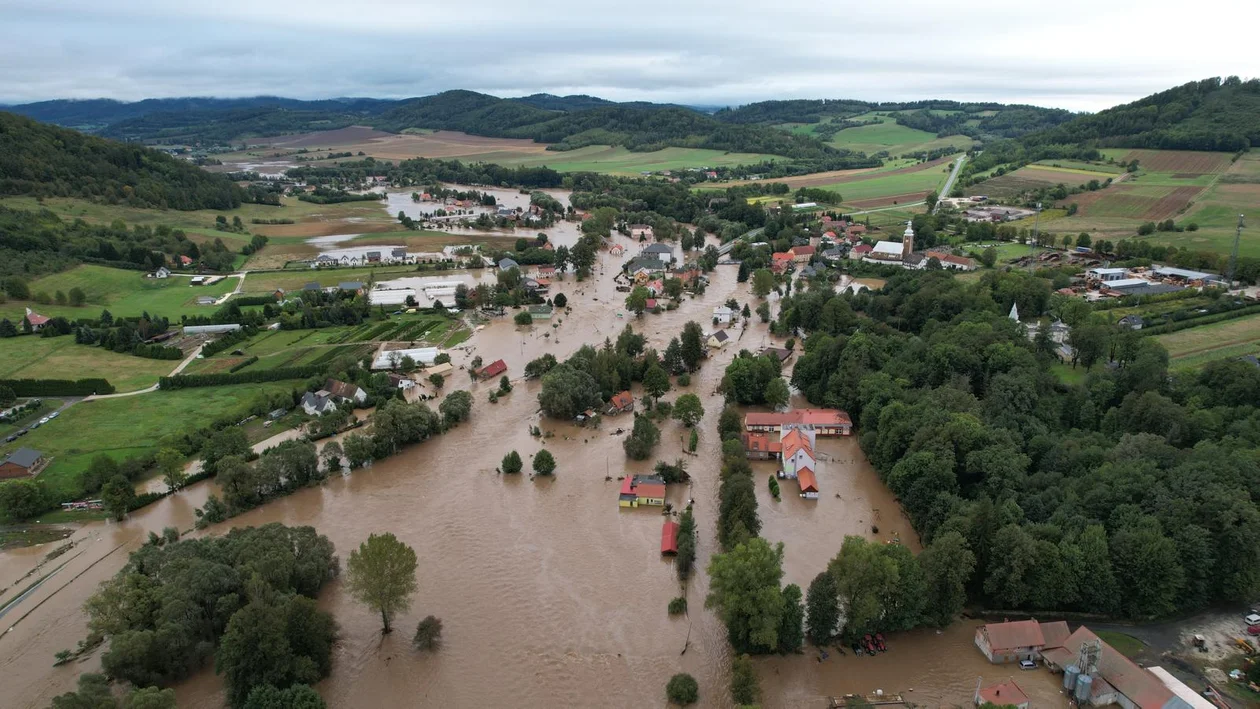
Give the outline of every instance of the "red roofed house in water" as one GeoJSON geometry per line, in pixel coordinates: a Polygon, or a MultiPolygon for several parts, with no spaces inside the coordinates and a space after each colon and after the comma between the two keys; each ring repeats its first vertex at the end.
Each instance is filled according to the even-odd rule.
{"type": "Polygon", "coordinates": [[[497,376],[507,371],[507,365],[501,358],[481,368],[477,373],[479,378],[486,379],[497,376]]]}
{"type": "Polygon", "coordinates": [[[1018,709],[1029,709],[1029,699],[1020,687],[1012,679],[1003,682],[978,689],[974,699],[976,706],[980,706],[987,703],[999,706],[1014,706],[1018,709]]]}
{"type": "Polygon", "coordinates": [[[677,540],[680,527],[678,523],[668,520],[663,523],[661,541],[661,554],[678,554],[678,549],[677,540]]]}
{"type": "Polygon", "coordinates": [[[656,476],[627,476],[623,480],[619,495],[619,506],[633,508],[643,505],[658,506],[664,506],[666,494],[666,484],[662,477],[656,476]]]}
{"type": "Polygon", "coordinates": [[[745,429],[750,432],[778,432],[786,425],[792,425],[812,431],[819,436],[852,435],[852,421],[847,413],[837,409],[796,409],[785,412],[777,412],[763,413],[755,412],[747,414],[745,418],[745,429]]]}

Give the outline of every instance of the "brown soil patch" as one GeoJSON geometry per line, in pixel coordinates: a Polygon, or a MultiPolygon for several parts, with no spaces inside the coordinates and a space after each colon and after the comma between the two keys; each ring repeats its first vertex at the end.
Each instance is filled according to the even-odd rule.
{"type": "Polygon", "coordinates": [[[1232,183],[1230,184],[1218,184],[1213,191],[1212,200],[1243,207],[1251,207],[1260,202],[1260,183],[1232,183]]]}
{"type": "Polygon", "coordinates": [[[1076,195],[1072,195],[1058,203],[1058,206],[1065,207],[1072,203],[1077,204],[1078,209],[1077,213],[1081,216],[1089,216],[1089,208],[1103,198],[1108,190],[1097,190],[1099,191],[1087,192],[1076,195]]]}
{"type": "Polygon", "coordinates": [[[389,136],[390,134],[364,126],[351,126],[340,129],[272,137],[260,140],[257,144],[278,148],[288,148],[292,149],[318,147],[351,145],[389,136]]]}
{"type": "MultiPolygon", "coordinates": [[[[865,179],[918,172],[951,162],[952,158],[946,157],[928,162],[888,171],[882,171],[878,168],[869,168],[850,170],[831,171],[763,181],[786,184],[792,187],[813,187],[847,183],[865,179]]],[[[719,184],[724,187],[750,184],[750,181],[734,181],[719,184]]]]}
{"type": "Polygon", "coordinates": [[[315,220],[293,224],[271,225],[251,225],[251,231],[270,237],[312,237],[351,233],[378,233],[398,230],[402,228],[397,222],[375,221],[351,221],[339,219],[337,220],[315,220]]]}
{"type": "Polygon", "coordinates": [[[419,157],[434,158],[463,158],[496,154],[514,157],[545,154],[547,146],[530,140],[479,137],[452,131],[438,131],[433,133],[420,135],[410,134],[384,134],[363,142],[345,146],[347,150],[356,152],[361,151],[372,157],[397,160],[419,157]]]}
{"type": "Polygon", "coordinates": [[[1203,188],[1199,187],[1178,187],[1170,194],[1161,198],[1153,205],[1147,209],[1142,218],[1151,221],[1165,220],[1173,217],[1189,204],[1191,200],[1201,192],[1203,188]]]}
{"type": "Polygon", "coordinates": [[[863,200],[845,202],[846,206],[865,209],[891,205],[896,204],[904,204],[911,203],[923,200],[929,191],[923,191],[921,192],[907,193],[863,200]]]}
{"type": "Polygon", "coordinates": [[[1177,173],[1182,177],[1220,172],[1230,165],[1231,154],[1193,151],[1167,150],[1132,150],[1121,159],[1127,162],[1138,158],[1141,168],[1148,171],[1177,173]]]}

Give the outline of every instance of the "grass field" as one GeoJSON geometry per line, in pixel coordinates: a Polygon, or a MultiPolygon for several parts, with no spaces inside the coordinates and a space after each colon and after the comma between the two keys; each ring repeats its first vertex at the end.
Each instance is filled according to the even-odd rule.
{"type": "Polygon", "coordinates": [[[148,279],[143,272],[92,265],[80,265],[69,270],[39,278],[29,284],[31,294],[45,292],[51,296],[58,290],[68,293],[74,287],[82,288],[87,298],[87,303],[80,307],[45,305],[13,300],[0,305],[0,315],[18,323],[24,315],[26,306],[47,317],[63,316],[69,319],[93,318],[100,314],[101,309],[109,309],[113,315],[138,316],[145,312],[178,321],[181,314],[209,314],[214,307],[196,305],[194,299],[200,295],[221,296],[235,289],[237,279],[227,278],[211,286],[190,286],[188,277],[174,276],[164,279],[148,279]]]}
{"type": "Polygon", "coordinates": [[[920,201],[927,193],[939,188],[948,176],[950,165],[946,163],[925,164],[923,169],[912,171],[901,171],[890,174],[874,174],[868,178],[822,186],[822,188],[841,193],[845,206],[863,208],[871,208],[891,204],[895,200],[899,203],[920,201]]]}
{"type": "Polygon", "coordinates": [[[1101,639],[1125,656],[1131,659],[1137,657],[1145,647],[1144,643],[1138,639],[1130,635],[1114,631],[1099,631],[1095,634],[1101,639]]]}
{"type": "Polygon", "coordinates": [[[39,476],[59,498],[73,494],[78,476],[86,469],[93,456],[104,453],[118,460],[158,449],[164,436],[204,425],[226,413],[244,410],[258,394],[292,390],[293,383],[269,383],[192,389],[82,402],[66,409],[60,417],[13,443],[0,448],[0,452],[5,453],[21,445],[38,449],[53,460],[39,476]]]}
{"type": "Polygon", "coordinates": [[[418,275],[414,266],[399,265],[374,268],[300,269],[253,273],[247,274],[243,290],[244,294],[255,295],[271,293],[280,288],[289,291],[300,290],[306,283],[315,282],[324,287],[329,287],[345,281],[359,281],[365,283],[404,276],[418,275]]]}
{"type": "Polygon", "coordinates": [[[178,361],[149,359],[114,352],[102,348],[76,344],[72,335],[45,339],[34,335],[0,340],[0,378],[27,378],[74,379],[96,377],[105,377],[120,392],[144,388],[155,383],[160,376],[165,376],[177,365],[178,361]]]}
{"type": "Polygon", "coordinates": [[[1260,314],[1156,336],[1157,340],[1167,349],[1173,364],[1178,365],[1200,364],[1213,359],[1250,354],[1260,351],[1260,314]]]}
{"type": "Polygon", "coordinates": [[[1109,176],[1113,176],[1124,173],[1125,169],[1113,164],[1102,162],[1094,162],[1052,159],[1039,161],[1035,165],[1071,171],[1082,171],[1086,173],[1101,173],[1109,176]]]}
{"type": "Polygon", "coordinates": [[[953,146],[961,151],[969,148],[973,142],[970,138],[961,135],[938,138],[935,134],[906,127],[896,123],[892,117],[869,113],[858,116],[853,119],[859,121],[875,119],[882,123],[845,129],[838,132],[828,143],[834,147],[859,151],[870,154],[887,150],[892,156],[953,146]]]}
{"type": "Polygon", "coordinates": [[[494,159],[482,158],[488,162],[494,162],[508,166],[545,166],[563,172],[589,171],[630,175],[648,171],[682,170],[688,168],[718,167],[754,164],[770,160],[782,160],[782,157],[766,154],[738,153],[692,148],[671,147],[651,152],[632,152],[623,147],[603,146],[588,146],[570,151],[547,151],[543,154],[533,154],[519,157],[503,156],[494,159]]]}

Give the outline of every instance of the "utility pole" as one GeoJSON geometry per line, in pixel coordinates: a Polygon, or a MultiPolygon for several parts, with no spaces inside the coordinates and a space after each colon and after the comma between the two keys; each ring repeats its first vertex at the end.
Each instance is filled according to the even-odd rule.
{"type": "Polygon", "coordinates": [[[1226,275],[1227,289],[1232,287],[1239,252],[1241,232],[1244,226],[1244,214],[1239,214],[1235,238],[1228,265],[1226,275]]]}

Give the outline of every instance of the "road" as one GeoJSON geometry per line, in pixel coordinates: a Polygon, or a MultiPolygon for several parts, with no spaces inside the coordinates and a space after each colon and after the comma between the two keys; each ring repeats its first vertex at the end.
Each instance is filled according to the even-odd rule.
{"type": "MultiPolygon", "coordinates": [[[[938,195],[941,198],[948,197],[966,159],[966,154],[959,156],[951,173],[938,195]]],[[[934,212],[939,209],[941,204],[939,199],[932,211],[934,212]]]]}
{"type": "MultiPolygon", "coordinates": [[[[149,387],[133,391],[102,395],[91,395],[81,400],[85,401],[126,397],[153,392],[158,390],[158,383],[149,387]]],[[[199,346],[177,366],[172,370],[168,376],[174,376],[180,373],[196,359],[205,345],[204,343],[199,346]]]]}

